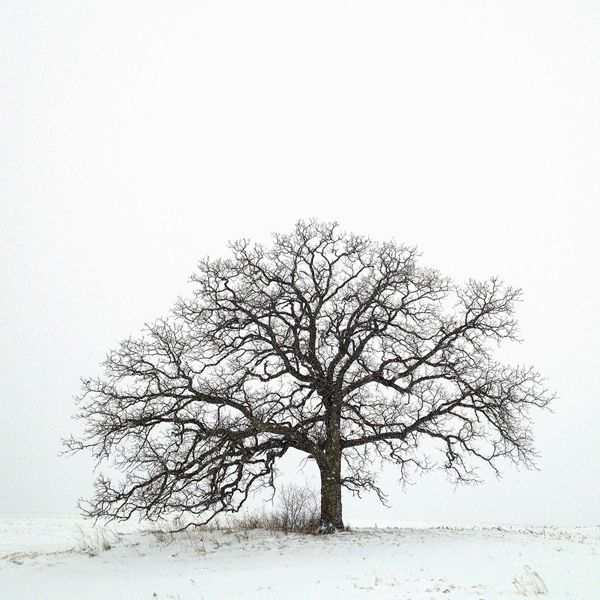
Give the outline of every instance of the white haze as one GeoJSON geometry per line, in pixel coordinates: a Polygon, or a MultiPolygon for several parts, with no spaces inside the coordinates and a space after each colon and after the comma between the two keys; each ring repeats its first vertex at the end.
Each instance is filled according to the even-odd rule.
{"type": "MultiPolygon", "coordinates": [[[[454,489],[441,474],[428,474],[403,491],[392,468],[380,475],[392,506],[384,510],[373,497],[345,500],[346,518],[518,523],[599,524],[600,314],[598,271],[600,252],[600,4],[596,2],[161,2],[3,1],[0,7],[0,197],[1,325],[0,512],[73,513],[77,497],[91,492],[92,464],[88,457],[59,458],[60,440],[77,426],[70,419],[81,376],[95,374],[106,352],[149,320],[168,312],[199,258],[224,254],[226,240],[246,236],[267,242],[271,231],[287,231],[299,217],[339,221],[346,230],[419,245],[426,263],[459,280],[495,275],[525,290],[519,313],[523,343],[501,349],[506,361],[536,365],[559,396],[551,413],[537,413],[535,426],[540,472],[518,471],[506,463],[501,481],[484,471],[485,485],[454,489]]],[[[295,461],[287,461],[287,476],[294,476],[295,461]]]]}

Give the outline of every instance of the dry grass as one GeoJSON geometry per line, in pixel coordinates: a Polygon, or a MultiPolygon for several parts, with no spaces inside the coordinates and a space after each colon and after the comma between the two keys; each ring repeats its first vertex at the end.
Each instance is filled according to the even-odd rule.
{"type": "Polygon", "coordinates": [[[172,542],[174,533],[179,532],[183,529],[187,531],[208,532],[216,531],[227,532],[237,532],[261,529],[269,531],[289,533],[313,534],[318,532],[320,521],[319,498],[312,488],[290,484],[280,488],[277,495],[277,500],[274,510],[270,512],[264,510],[242,513],[212,521],[205,525],[193,526],[187,530],[185,521],[180,518],[174,518],[168,531],[158,530],[149,530],[161,544],[172,542]]]}
{"type": "Polygon", "coordinates": [[[100,552],[110,550],[116,545],[120,543],[122,539],[121,535],[115,532],[101,528],[94,529],[93,532],[87,533],[80,526],[78,529],[77,541],[75,549],[80,552],[87,554],[91,557],[97,556],[100,552]]]}
{"type": "Polygon", "coordinates": [[[519,594],[526,596],[543,596],[548,593],[548,589],[541,576],[528,565],[525,565],[523,574],[514,578],[513,583],[519,594]]]}

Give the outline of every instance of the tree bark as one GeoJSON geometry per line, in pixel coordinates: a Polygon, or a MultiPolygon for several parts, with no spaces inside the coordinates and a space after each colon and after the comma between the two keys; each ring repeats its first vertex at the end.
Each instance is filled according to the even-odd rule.
{"type": "Polygon", "coordinates": [[[342,514],[341,483],[341,457],[337,457],[333,461],[329,460],[327,465],[320,465],[321,483],[321,514],[319,532],[325,534],[336,533],[334,532],[344,530],[342,514]]]}
{"type": "Polygon", "coordinates": [[[335,411],[331,412],[330,417],[329,437],[325,452],[325,459],[319,466],[321,473],[321,522],[319,528],[319,533],[333,533],[344,530],[344,522],[342,518],[342,451],[340,438],[339,417],[335,411]]]}
{"type": "Polygon", "coordinates": [[[323,534],[329,534],[344,530],[342,515],[341,484],[341,459],[342,455],[340,429],[341,414],[340,403],[333,397],[325,396],[324,400],[327,407],[326,423],[327,433],[323,459],[319,464],[321,479],[321,514],[319,532],[323,534]]]}

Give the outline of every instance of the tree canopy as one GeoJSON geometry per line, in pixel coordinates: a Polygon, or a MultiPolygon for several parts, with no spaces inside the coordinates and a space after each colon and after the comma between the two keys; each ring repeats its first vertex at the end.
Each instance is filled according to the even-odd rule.
{"type": "Polygon", "coordinates": [[[293,448],[316,462],[321,474],[321,530],[327,532],[343,528],[341,487],[353,492],[372,491],[385,498],[376,478],[379,460],[396,463],[400,480],[414,470],[443,468],[457,481],[477,480],[477,462],[496,468],[502,457],[530,467],[535,454],[531,430],[530,408],[544,408],[552,398],[533,368],[501,364],[493,357],[498,341],[516,339],[515,303],[521,292],[494,278],[457,285],[437,271],[420,265],[416,249],[392,241],[384,243],[341,231],[336,223],[299,222],[290,234],[275,234],[269,247],[243,240],[231,243],[229,258],[202,260],[192,277],[193,291],[189,297],[180,299],[169,316],[148,325],[140,336],[127,339],[107,356],[102,377],[84,380],[78,415],[85,423],[85,433],[66,442],[70,450],[89,449],[99,462],[110,461],[124,473],[116,484],[101,474],[96,483],[96,493],[85,509],[88,516],[126,519],[137,512],[149,519],[183,513],[199,524],[223,512],[238,511],[254,488],[273,485],[277,460],[293,448]]]}

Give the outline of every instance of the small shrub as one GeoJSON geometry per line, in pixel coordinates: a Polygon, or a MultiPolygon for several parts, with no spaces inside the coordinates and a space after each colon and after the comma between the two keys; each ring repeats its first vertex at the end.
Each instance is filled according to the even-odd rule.
{"type": "Polygon", "coordinates": [[[301,486],[291,484],[282,487],[280,492],[278,509],[274,515],[279,522],[279,528],[284,531],[292,532],[313,533],[318,529],[320,521],[319,506],[317,495],[312,489],[305,486],[301,486]]]}
{"type": "Polygon", "coordinates": [[[278,495],[278,499],[275,510],[271,513],[262,512],[248,513],[237,518],[234,526],[242,530],[261,529],[291,533],[299,533],[312,534],[318,530],[320,519],[318,498],[315,492],[309,487],[290,484],[281,487],[278,495]]]}

